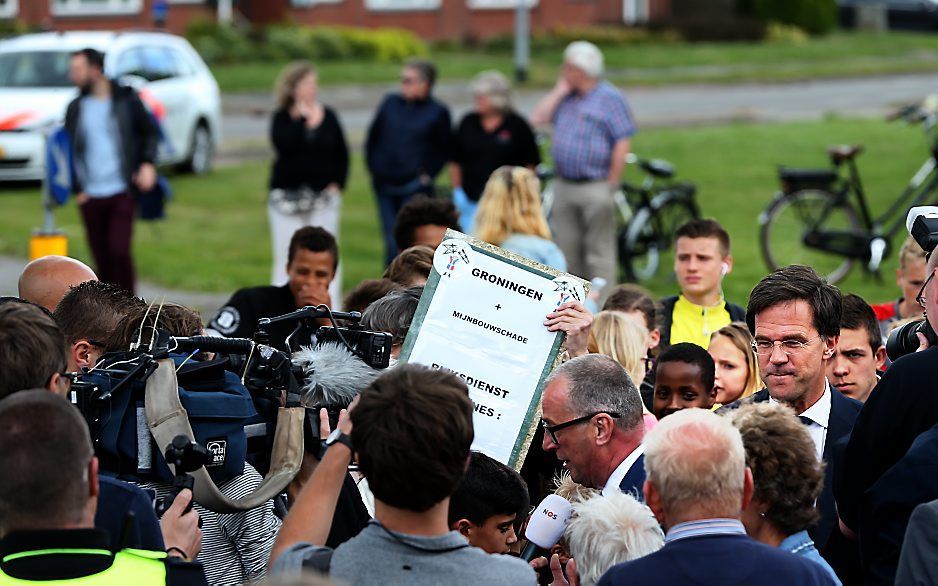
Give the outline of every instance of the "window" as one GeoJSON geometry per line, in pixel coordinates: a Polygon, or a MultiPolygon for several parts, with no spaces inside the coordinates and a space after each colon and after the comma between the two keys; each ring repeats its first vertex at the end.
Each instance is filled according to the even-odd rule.
{"type": "Polygon", "coordinates": [[[160,46],[146,46],[133,48],[121,55],[118,59],[115,71],[117,77],[132,75],[140,77],[150,82],[176,77],[184,73],[191,74],[191,67],[181,67],[168,48],[160,46]]]}
{"type": "Polygon", "coordinates": [[[15,87],[29,87],[56,88],[73,86],[68,76],[69,71],[70,53],[65,51],[35,51],[31,52],[0,53],[0,87],[4,88],[15,87]]]}
{"type": "Polygon", "coordinates": [[[142,0],[51,0],[51,10],[53,15],[90,15],[129,14],[135,14],[140,12],[142,8],[142,0]]]}
{"type": "Polygon", "coordinates": [[[173,63],[173,66],[178,75],[184,77],[191,76],[196,73],[196,68],[192,63],[190,57],[178,49],[170,47],[167,50],[173,63]]]}
{"type": "Polygon", "coordinates": [[[377,11],[392,11],[433,10],[438,9],[441,5],[441,0],[365,0],[366,9],[377,11]]]}
{"type": "Polygon", "coordinates": [[[8,18],[16,16],[18,12],[18,0],[0,0],[0,18],[8,18]]]}
{"type": "Polygon", "coordinates": [[[304,8],[322,4],[337,4],[342,2],[344,0],[291,0],[290,4],[294,7],[304,8]]]}
{"type": "MultiPolygon", "coordinates": [[[[472,9],[512,9],[517,8],[520,0],[467,0],[468,7],[472,9]]],[[[526,0],[526,4],[530,8],[536,7],[538,4],[538,0],[526,0]]]]}

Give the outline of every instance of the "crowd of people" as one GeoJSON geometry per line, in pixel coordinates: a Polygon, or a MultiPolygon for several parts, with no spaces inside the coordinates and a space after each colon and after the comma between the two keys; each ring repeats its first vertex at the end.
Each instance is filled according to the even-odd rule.
{"type": "MultiPolygon", "coordinates": [[[[634,126],[622,95],[602,80],[602,56],[589,44],[575,43],[566,51],[563,77],[535,114],[555,123],[554,153],[560,175],[555,227],[543,219],[526,124],[510,108],[506,81],[489,73],[477,79],[477,111],[459,125],[460,147],[452,154],[447,109],[429,97],[436,72],[422,61],[404,67],[403,94],[385,99],[368,135],[368,152],[389,256],[386,271],[356,285],[340,303],[362,314],[363,327],[390,336],[390,366],[367,373],[335,410],[309,411],[301,464],[283,493],[249,510],[218,512],[152,471],[158,464],[138,458],[129,469],[111,455],[108,442],[149,442],[147,428],[129,428],[109,439],[70,403],[80,402],[72,382],[164,331],[173,336],[255,337],[259,320],[334,301],[341,255],[336,238],[337,201],[347,173],[348,157],[322,154],[345,142],[334,112],[316,102],[316,70],[298,65],[284,73],[273,135],[279,153],[271,186],[270,220],[286,283],[241,289],[208,321],[184,305],[143,301],[121,277],[105,278],[75,259],[51,256],[31,261],[20,274],[18,297],[0,298],[0,584],[45,582],[190,584],[299,583],[398,584],[938,584],[938,403],[930,391],[936,351],[921,334],[919,350],[889,362],[883,336],[907,318],[938,326],[938,262],[909,237],[899,255],[899,300],[874,306],[825,282],[811,267],[794,265],[775,270],[754,284],[748,299],[726,300],[722,285],[733,269],[730,237],[716,219],[691,220],[675,232],[676,294],[657,299],[636,284],[616,284],[612,239],[603,226],[634,126]],[[460,229],[465,220],[480,238],[555,268],[610,281],[593,308],[571,301],[545,316],[544,327],[565,335],[564,360],[545,379],[540,400],[540,422],[520,471],[472,449],[474,408],[464,379],[446,370],[398,361],[447,228],[460,229]],[[569,503],[569,521],[544,552],[527,543],[543,498],[552,493],[569,503]],[[432,196],[430,179],[448,162],[454,165],[454,201],[432,196]],[[325,158],[332,162],[312,179],[300,177],[325,158]],[[484,147],[505,133],[514,146],[484,147]],[[493,160],[510,151],[517,161],[493,160]]],[[[233,364],[197,349],[174,364],[180,381],[223,381],[236,397],[246,378],[233,364]]],[[[224,457],[210,476],[224,497],[240,499],[266,482],[251,461],[229,468],[224,457]]],[[[284,321],[266,327],[265,344],[289,352],[296,324],[284,321]]],[[[102,82],[81,102],[79,129],[93,100],[108,99],[102,82]]],[[[98,175],[88,167],[86,186],[115,179],[98,175]]],[[[96,68],[94,55],[80,53],[73,58],[96,68]]]]}

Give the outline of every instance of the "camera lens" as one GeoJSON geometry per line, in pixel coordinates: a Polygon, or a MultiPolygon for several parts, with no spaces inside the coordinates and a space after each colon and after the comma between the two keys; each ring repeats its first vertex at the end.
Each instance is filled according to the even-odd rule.
{"type": "Polygon", "coordinates": [[[893,330],[888,337],[886,344],[886,348],[887,354],[890,360],[894,361],[903,356],[915,352],[918,348],[920,344],[919,340],[916,334],[920,333],[924,334],[930,345],[935,345],[937,337],[927,320],[921,320],[908,323],[893,330]]]}

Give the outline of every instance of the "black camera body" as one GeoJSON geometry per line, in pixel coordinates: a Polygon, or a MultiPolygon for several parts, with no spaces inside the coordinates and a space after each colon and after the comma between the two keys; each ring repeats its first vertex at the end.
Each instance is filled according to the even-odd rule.
{"type": "Polygon", "coordinates": [[[390,351],[392,344],[393,337],[390,333],[365,330],[362,326],[354,325],[347,327],[339,327],[321,326],[316,334],[317,346],[326,343],[344,343],[354,349],[354,353],[367,365],[375,369],[384,369],[389,366],[390,356],[390,351]]]}
{"type": "Polygon", "coordinates": [[[926,318],[922,320],[910,322],[894,329],[890,334],[886,343],[886,351],[890,360],[894,361],[903,356],[914,352],[918,349],[920,342],[916,334],[921,333],[924,335],[930,347],[938,346],[938,337],[926,318]]]}

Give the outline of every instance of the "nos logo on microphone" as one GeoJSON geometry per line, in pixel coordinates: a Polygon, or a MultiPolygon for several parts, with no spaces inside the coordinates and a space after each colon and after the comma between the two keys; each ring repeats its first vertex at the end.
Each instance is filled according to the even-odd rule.
{"type": "Polygon", "coordinates": [[[207,467],[220,466],[225,463],[227,442],[226,440],[211,440],[206,443],[206,448],[209,453],[210,460],[206,465],[207,467]]]}
{"type": "Polygon", "coordinates": [[[558,514],[545,508],[545,509],[542,510],[542,514],[553,520],[557,520],[558,518],[558,514]]]}

